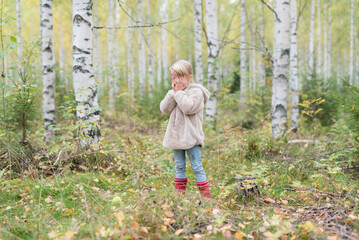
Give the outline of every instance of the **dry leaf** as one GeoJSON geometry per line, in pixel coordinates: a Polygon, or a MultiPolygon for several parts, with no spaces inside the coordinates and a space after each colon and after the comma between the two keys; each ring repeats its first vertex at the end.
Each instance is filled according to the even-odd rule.
{"type": "Polygon", "coordinates": [[[177,236],[181,234],[184,230],[185,229],[179,229],[175,231],[175,235],[177,236]]]}
{"type": "Polygon", "coordinates": [[[169,218],[173,218],[174,217],[174,213],[170,211],[166,211],[165,210],[164,215],[169,218]]]}
{"type": "Polygon", "coordinates": [[[244,237],[246,236],[241,232],[236,232],[234,237],[236,238],[234,239],[242,240],[243,236],[244,237]]]}

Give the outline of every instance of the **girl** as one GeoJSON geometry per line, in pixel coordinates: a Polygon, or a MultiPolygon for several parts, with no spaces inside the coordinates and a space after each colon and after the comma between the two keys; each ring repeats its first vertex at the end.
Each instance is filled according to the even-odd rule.
{"type": "Polygon", "coordinates": [[[170,118],[162,145],[173,150],[174,158],[175,162],[176,176],[174,180],[175,189],[183,194],[185,193],[186,185],[188,180],[186,177],[186,161],[185,152],[187,152],[192,168],[197,180],[197,184],[200,192],[203,197],[210,198],[209,185],[202,163],[200,151],[204,144],[204,136],[202,128],[203,116],[203,110],[204,106],[209,99],[210,92],[202,86],[194,83],[192,76],[192,65],[187,61],[183,60],[179,60],[171,67],[169,72],[172,78],[172,90],[169,90],[165,97],[160,104],[161,111],[165,114],[170,114],[170,118]]]}

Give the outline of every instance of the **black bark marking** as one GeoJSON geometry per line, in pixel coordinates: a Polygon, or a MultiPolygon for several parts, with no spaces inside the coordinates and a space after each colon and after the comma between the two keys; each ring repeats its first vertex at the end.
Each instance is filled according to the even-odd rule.
{"type": "Polygon", "coordinates": [[[79,51],[78,52],[86,54],[90,54],[92,52],[84,50],[77,47],[78,46],[73,45],[73,51],[75,52],[79,51]]]}
{"type": "Polygon", "coordinates": [[[74,19],[73,22],[77,24],[84,23],[87,25],[89,26],[87,27],[91,27],[91,23],[83,18],[81,15],[77,14],[76,14],[73,19],[74,19]]]}
{"type": "Polygon", "coordinates": [[[87,73],[91,72],[85,69],[82,69],[84,68],[80,65],[74,65],[73,67],[73,71],[76,71],[74,72],[79,71],[82,73],[87,73]]]}

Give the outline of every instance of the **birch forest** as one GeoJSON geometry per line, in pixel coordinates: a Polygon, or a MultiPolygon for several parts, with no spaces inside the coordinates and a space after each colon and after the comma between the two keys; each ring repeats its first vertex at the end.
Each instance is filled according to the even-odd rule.
{"type": "Polygon", "coordinates": [[[0,0],[0,239],[268,239],[359,239],[359,0],[0,0]],[[205,135],[199,158],[206,173],[211,197],[204,197],[198,184],[195,164],[189,151],[184,185],[185,193],[177,191],[178,167],[174,159],[176,150],[190,150],[164,147],[164,136],[181,121],[186,123],[176,133],[179,138],[194,134],[186,127],[195,122],[195,116],[199,116],[199,136],[205,135]],[[174,110],[168,115],[161,113],[163,100],[172,94],[175,109],[181,109],[178,98],[178,91],[189,95],[193,86],[206,88],[210,93],[208,100],[204,99],[203,110],[178,116],[174,110]],[[192,65],[193,70],[189,75],[194,82],[177,91],[174,65],[180,59],[192,65]]]}

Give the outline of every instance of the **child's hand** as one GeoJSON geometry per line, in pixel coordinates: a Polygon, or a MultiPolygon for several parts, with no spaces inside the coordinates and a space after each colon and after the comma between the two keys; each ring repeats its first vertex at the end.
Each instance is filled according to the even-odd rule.
{"type": "Polygon", "coordinates": [[[187,86],[187,80],[185,78],[181,77],[180,78],[176,78],[175,81],[174,85],[172,82],[172,86],[174,86],[173,89],[175,92],[180,91],[186,88],[187,86]]]}

